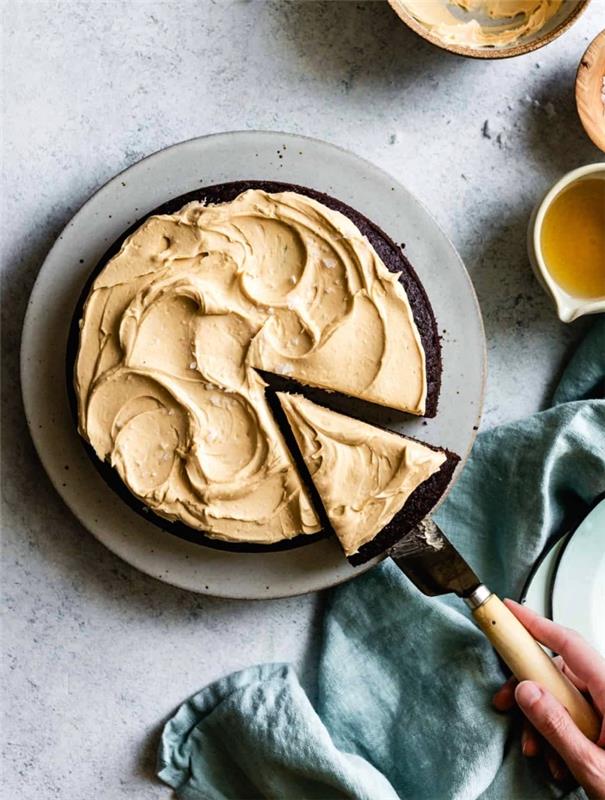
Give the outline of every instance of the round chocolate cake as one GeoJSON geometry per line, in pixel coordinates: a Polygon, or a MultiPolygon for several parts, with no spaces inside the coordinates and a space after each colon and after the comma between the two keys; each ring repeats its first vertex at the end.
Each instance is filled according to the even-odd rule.
{"type": "MultiPolygon", "coordinates": [[[[327,525],[303,469],[276,406],[274,391],[294,382],[298,392],[314,386],[312,394],[331,392],[430,417],[436,415],[441,376],[441,354],[436,322],[424,288],[403,252],[377,225],[341,201],[304,187],[276,182],[244,181],[206,187],[168,201],[125,231],[101,259],[86,284],[73,317],[67,357],[68,390],[75,419],[93,461],[105,480],[132,508],[163,529],[194,542],[221,548],[252,552],[301,546],[325,535],[327,525]],[[409,304],[410,318],[402,355],[416,347],[422,356],[422,375],[407,367],[386,333],[403,328],[403,295],[409,304]],[[367,270],[374,256],[383,266],[353,292],[350,275],[342,279],[341,260],[367,270]],[[363,344],[351,344],[353,370],[338,339],[340,320],[349,319],[357,312],[353,330],[363,344]],[[246,367],[246,379],[232,375],[229,358],[236,340],[246,367]],[[240,266],[227,282],[224,260],[240,266]],[[370,335],[382,325],[385,340],[375,343],[370,335]],[[333,374],[341,353],[345,363],[339,376],[333,374]],[[238,210],[232,219],[225,216],[228,203],[238,210]],[[367,298],[371,297],[379,311],[380,326],[367,298]],[[254,258],[256,273],[240,268],[254,258]],[[183,363],[184,347],[191,347],[190,363],[183,363]],[[404,367],[410,379],[396,384],[404,367]],[[415,379],[424,383],[422,392],[413,388],[415,379]],[[196,231],[195,248],[191,241],[190,228],[196,231]],[[226,292],[236,305],[224,304],[226,292]]],[[[390,525],[349,560],[359,564],[381,551],[432,508],[447,486],[457,459],[450,453],[438,472],[417,487],[390,525]]]]}

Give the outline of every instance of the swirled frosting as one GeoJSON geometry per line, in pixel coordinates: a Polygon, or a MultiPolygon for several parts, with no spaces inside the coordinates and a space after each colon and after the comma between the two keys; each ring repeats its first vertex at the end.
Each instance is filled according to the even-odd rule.
{"type": "Polygon", "coordinates": [[[403,507],[413,491],[440,468],[446,460],[445,452],[434,450],[416,441],[322,407],[299,395],[278,393],[278,397],[331,524],[347,556],[354,555],[362,545],[372,540],[403,507]]]}
{"type": "Polygon", "coordinates": [[[175,214],[149,217],[124,243],[95,280],[84,308],[75,376],[80,433],[90,442],[99,458],[111,462],[130,491],[157,513],[226,540],[269,542],[319,530],[320,524],[264,397],[265,384],[255,368],[286,374],[301,381],[417,413],[423,413],[426,391],[424,354],[405,291],[358,229],[346,217],[303,195],[248,190],[229,203],[212,206],[191,203],[175,214]]]}
{"type": "Polygon", "coordinates": [[[522,38],[540,31],[562,6],[564,0],[430,0],[400,0],[403,7],[444,42],[473,47],[502,47],[513,44],[522,38]],[[457,8],[468,14],[466,19],[452,12],[457,8]]]}

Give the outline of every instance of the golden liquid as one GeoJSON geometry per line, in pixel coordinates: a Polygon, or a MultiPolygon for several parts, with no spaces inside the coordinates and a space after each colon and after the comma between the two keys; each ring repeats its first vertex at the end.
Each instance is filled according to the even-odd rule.
{"type": "Polygon", "coordinates": [[[580,298],[594,298],[605,296],[605,179],[588,178],[579,180],[571,184],[555,197],[544,217],[541,234],[541,247],[546,267],[556,283],[570,295],[580,298]]]}

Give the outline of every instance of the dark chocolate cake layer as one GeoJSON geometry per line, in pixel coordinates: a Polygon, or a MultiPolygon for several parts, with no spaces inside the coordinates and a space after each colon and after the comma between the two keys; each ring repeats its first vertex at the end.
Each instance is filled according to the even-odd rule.
{"type": "MultiPolygon", "coordinates": [[[[111,258],[118,253],[123,243],[147,218],[159,214],[174,214],[189,202],[200,202],[208,205],[229,202],[248,189],[259,189],[271,193],[293,191],[310,197],[348,217],[368,239],[390,271],[400,273],[400,280],[407,294],[425,353],[427,381],[426,416],[431,418],[436,414],[441,381],[441,351],[437,325],[428,297],[412,266],[399,247],[374,223],[351,207],[328,195],[302,186],[279,182],[250,180],[219,184],[198,189],[170,200],[140,218],[114,242],[96,265],[84,287],[73,316],[67,348],[67,387],[73,416],[77,425],[77,401],[73,384],[73,373],[79,345],[79,321],[93,282],[111,258]]],[[[301,536],[268,545],[222,541],[177,521],[172,521],[154,513],[130,492],[114,469],[108,464],[100,461],[88,443],[83,439],[85,447],[95,466],[109,486],[138,513],[163,529],[189,541],[220,549],[242,552],[261,552],[289,549],[311,543],[326,536],[326,531],[301,536]]],[[[363,563],[391,545],[389,544],[357,561],[352,562],[383,535],[379,535],[351,559],[351,563],[363,563]]],[[[436,482],[434,504],[449,483],[449,476],[446,481],[436,482]]],[[[441,471],[428,480],[427,484],[440,476],[441,471]]],[[[298,391],[306,390],[305,385],[299,384],[298,391]]],[[[313,396],[322,391],[314,389],[313,396]]]]}

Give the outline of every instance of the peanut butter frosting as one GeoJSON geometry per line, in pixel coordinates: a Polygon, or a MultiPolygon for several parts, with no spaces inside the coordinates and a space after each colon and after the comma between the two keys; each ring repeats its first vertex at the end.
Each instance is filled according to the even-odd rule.
{"type": "Polygon", "coordinates": [[[277,393],[281,404],[330,522],[347,556],[353,555],[365,544],[373,539],[402,508],[414,490],[440,468],[447,458],[443,451],[436,451],[416,441],[343,415],[318,405],[299,395],[277,393]]]}
{"type": "Polygon", "coordinates": [[[402,6],[440,39],[446,43],[476,47],[504,47],[541,30],[551,18],[555,16],[563,4],[563,0],[401,0],[402,6]],[[457,9],[467,13],[468,19],[456,13],[457,9]]]}
{"type": "Polygon", "coordinates": [[[79,428],[100,459],[109,461],[131,492],[157,513],[225,540],[269,543],[320,529],[319,521],[264,397],[265,384],[256,369],[285,374],[304,382],[418,414],[424,411],[426,384],[424,352],[405,291],[355,225],[343,215],[295,191],[272,194],[250,189],[230,202],[213,206],[191,203],[175,214],[151,216],[127,239],[95,280],[84,308],[75,374],[79,428]]]}

